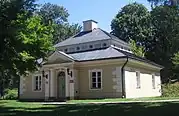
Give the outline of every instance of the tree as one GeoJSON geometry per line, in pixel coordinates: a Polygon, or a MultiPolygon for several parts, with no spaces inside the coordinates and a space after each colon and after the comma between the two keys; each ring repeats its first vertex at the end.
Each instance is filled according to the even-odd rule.
{"type": "Polygon", "coordinates": [[[173,76],[173,68],[172,59],[173,55],[179,51],[179,45],[178,47],[179,41],[179,16],[178,18],[179,11],[177,7],[173,6],[156,6],[151,12],[151,19],[153,31],[153,34],[152,41],[150,41],[149,49],[147,53],[146,52],[146,57],[151,60],[165,67],[162,71],[162,76],[163,80],[170,78],[177,78],[173,76]]]}
{"type": "Polygon", "coordinates": [[[175,6],[179,4],[179,0],[146,0],[151,3],[152,6],[156,5],[155,6],[159,4],[169,5],[174,6],[175,6]]]}
{"type": "Polygon", "coordinates": [[[41,10],[37,13],[41,16],[42,16],[43,20],[44,23],[48,25],[50,21],[51,22],[58,24],[63,24],[63,23],[68,21],[67,19],[69,15],[67,10],[62,6],[57,6],[59,5],[49,3],[45,3],[40,9],[41,10]]]}
{"type": "Polygon", "coordinates": [[[53,26],[54,30],[53,37],[53,43],[55,44],[68,38],[73,35],[75,35],[75,34],[80,32],[82,27],[80,25],[76,24],[74,24],[70,25],[68,22],[68,17],[69,15],[67,10],[62,6],[57,5],[55,4],[47,3],[45,4],[41,7],[39,12],[37,13],[41,16],[42,16],[44,24],[49,25],[47,24],[51,23],[55,24],[53,26]]]}
{"type": "Polygon", "coordinates": [[[140,57],[144,57],[145,55],[144,47],[142,46],[137,46],[135,41],[131,39],[129,42],[131,50],[135,55],[140,57]]]}
{"type": "Polygon", "coordinates": [[[0,64],[1,80],[0,78],[1,83],[0,85],[2,88],[2,82],[12,76],[13,77],[19,76],[24,74],[28,71],[32,71],[36,70],[39,65],[37,61],[37,59],[41,58],[45,59],[48,52],[52,50],[52,45],[51,41],[52,37],[52,31],[53,31],[50,25],[48,26],[43,24],[40,16],[33,16],[33,12],[35,11],[36,5],[34,0],[0,0],[0,33],[0,64]]]}
{"type": "Polygon", "coordinates": [[[137,44],[138,45],[146,46],[147,42],[147,39],[151,36],[150,21],[150,14],[146,7],[144,5],[136,3],[132,3],[132,4],[127,5],[123,7],[121,11],[119,11],[119,12],[113,20],[112,19],[111,26],[112,31],[111,33],[121,39],[127,42],[129,42],[130,39],[134,40],[137,44]]]}
{"type": "MultiPolygon", "coordinates": [[[[146,14],[145,10],[141,11],[145,13],[137,13],[144,7],[138,7],[139,5],[135,3],[134,4],[130,4],[124,7],[117,15],[113,20],[111,25],[112,27],[112,33],[125,41],[133,40],[133,41],[129,43],[131,44],[133,53],[135,54],[141,57],[140,52],[139,51],[139,55],[138,55],[138,51],[139,49],[136,49],[142,45],[145,49],[144,48],[145,53],[145,57],[150,60],[165,67],[161,72],[162,80],[164,82],[168,81],[168,79],[179,78],[176,76],[179,76],[177,73],[178,69],[179,69],[176,65],[176,58],[177,60],[176,54],[179,50],[179,45],[178,47],[179,41],[179,19],[178,14],[179,16],[179,10],[177,6],[165,5],[160,5],[153,8],[151,12],[146,14]],[[141,15],[136,15],[136,14],[140,14],[141,15]],[[175,65],[174,63],[175,60],[175,65]]],[[[143,51],[142,49],[140,50],[143,51]]]]}
{"type": "Polygon", "coordinates": [[[77,24],[74,24],[70,25],[69,23],[65,23],[63,24],[56,24],[53,26],[54,30],[53,37],[53,43],[55,44],[64,40],[80,32],[82,28],[82,27],[77,24]]]}

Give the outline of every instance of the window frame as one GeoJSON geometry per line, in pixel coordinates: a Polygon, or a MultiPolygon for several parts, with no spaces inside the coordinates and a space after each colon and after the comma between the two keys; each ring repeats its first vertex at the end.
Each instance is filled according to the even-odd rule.
{"type": "Polygon", "coordinates": [[[103,89],[102,86],[103,85],[102,78],[102,69],[92,69],[94,70],[89,70],[89,90],[102,90],[103,89]],[[93,84],[92,79],[92,73],[95,72],[96,74],[96,79],[95,77],[96,81],[96,87],[98,83],[98,74],[96,73],[100,72],[101,74],[101,79],[100,84],[101,82],[101,87],[99,88],[92,88],[92,82],[93,84]]]}
{"type": "Polygon", "coordinates": [[[141,89],[141,82],[140,71],[136,71],[136,89],[141,89]],[[138,74],[138,75],[137,76],[137,74],[138,74]]]}
{"type": "Polygon", "coordinates": [[[33,82],[32,87],[33,92],[42,92],[42,87],[43,81],[42,82],[43,79],[42,74],[35,74],[37,75],[33,75],[33,79],[31,80],[33,81],[32,84],[33,82]],[[36,89],[36,77],[38,77],[38,89],[36,89]],[[41,84],[40,83],[41,80],[41,84]],[[39,89],[40,87],[41,89],[39,89]],[[41,79],[40,78],[41,76],[41,79]]]}
{"type": "Polygon", "coordinates": [[[155,74],[152,74],[152,89],[156,89],[156,79],[155,74]]]}

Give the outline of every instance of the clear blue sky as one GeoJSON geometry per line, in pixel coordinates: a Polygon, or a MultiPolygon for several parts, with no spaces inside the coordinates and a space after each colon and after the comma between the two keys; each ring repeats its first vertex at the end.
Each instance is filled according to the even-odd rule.
{"type": "Polygon", "coordinates": [[[98,22],[98,27],[105,30],[109,32],[110,31],[110,27],[111,21],[120,9],[127,4],[135,1],[139,3],[143,4],[148,8],[150,8],[150,4],[146,1],[148,0],[38,0],[38,3],[43,4],[49,2],[55,4],[59,4],[57,5],[63,6],[67,9],[70,15],[68,19],[70,23],[78,23],[81,25],[82,25],[82,21],[90,19],[92,19],[98,22]]]}

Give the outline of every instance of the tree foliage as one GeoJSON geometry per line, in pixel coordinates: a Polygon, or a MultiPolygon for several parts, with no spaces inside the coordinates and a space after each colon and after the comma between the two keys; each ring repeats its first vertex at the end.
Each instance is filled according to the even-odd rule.
{"type": "Polygon", "coordinates": [[[177,59],[178,59],[177,54],[179,50],[179,19],[178,14],[179,16],[179,10],[177,6],[165,5],[160,5],[153,8],[150,12],[143,6],[139,4],[135,3],[124,6],[122,9],[116,16],[112,21],[111,28],[112,26],[112,33],[127,42],[131,39],[133,40],[131,43],[132,47],[132,51],[137,55],[138,50],[135,48],[141,45],[144,47],[145,53],[145,57],[150,60],[165,67],[161,72],[162,80],[165,81],[170,78],[178,78],[179,75],[175,74],[178,72],[177,59]],[[143,11],[142,15],[139,11],[143,11]]]}
{"type": "Polygon", "coordinates": [[[148,42],[146,41],[151,34],[150,24],[149,21],[150,23],[149,17],[150,19],[150,14],[146,7],[144,5],[136,3],[132,3],[132,4],[127,5],[123,7],[121,11],[120,10],[114,19],[113,19],[111,24],[112,34],[127,42],[129,42],[130,39],[134,40],[137,44],[138,45],[144,45],[148,42]]]}
{"type": "Polygon", "coordinates": [[[135,44],[137,43],[135,41],[131,39],[129,42],[129,43],[131,50],[136,56],[143,57],[145,56],[145,51],[143,46],[139,46],[135,44]]]}
{"type": "Polygon", "coordinates": [[[154,6],[156,6],[160,4],[161,6],[161,4],[166,5],[168,5],[175,6],[179,4],[179,0],[146,0],[151,3],[152,6],[156,5],[154,6]]]}
{"type": "Polygon", "coordinates": [[[49,26],[43,25],[41,18],[37,16],[33,16],[33,13],[36,7],[35,1],[33,0],[13,0],[5,1],[1,0],[0,3],[0,28],[1,26],[0,35],[1,39],[0,46],[1,46],[0,53],[0,70],[3,76],[3,77],[10,76],[14,76],[21,75],[26,73],[26,71],[31,71],[35,70],[38,65],[39,64],[35,61],[40,58],[45,58],[47,54],[45,54],[51,50],[52,50],[52,45],[51,41],[52,37],[52,28],[49,26]]]}
{"type": "Polygon", "coordinates": [[[172,60],[173,55],[178,52],[179,48],[178,43],[179,45],[179,16],[178,18],[179,11],[177,7],[163,6],[156,6],[151,12],[151,20],[153,28],[153,38],[151,42],[150,43],[150,47],[151,45],[149,52],[146,54],[147,58],[155,62],[164,66],[165,67],[162,72],[163,74],[163,79],[171,78],[175,78],[177,77],[173,77],[174,73],[174,70],[171,68],[173,67],[172,60]]]}
{"type": "Polygon", "coordinates": [[[54,30],[53,37],[53,43],[55,44],[68,38],[73,35],[75,35],[75,34],[80,32],[82,27],[78,24],[72,24],[72,25],[68,23],[68,17],[69,15],[67,9],[66,9],[62,6],[57,5],[55,4],[47,3],[45,4],[41,7],[39,12],[37,13],[42,17],[44,24],[49,25],[47,24],[52,23],[53,25],[54,30]]]}
{"type": "Polygon", "coordinates": [[[63,23],[68,21],[68,19],[67,19],[69,15],[67,9],[66,9],[62,6],[61,6],[54,4],[49,3],[45,3],[40,9],[41,10],[37,13],[41,16],[42,16],[43,20],[44,23],[48,25],[49,23],[50,22],[51,22],[59,24],[63,24],[63,23]]]}

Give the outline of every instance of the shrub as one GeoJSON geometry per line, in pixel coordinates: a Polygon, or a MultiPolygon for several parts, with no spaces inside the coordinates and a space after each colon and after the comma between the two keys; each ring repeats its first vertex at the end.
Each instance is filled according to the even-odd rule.
{"type": "Polygon", "coordinates": [[[165,97],[179,97],[179,83],[177,82],[178,83],[170,84],[163,84],[162,87],[162,96],[165,97]]]}
{"type": "Polygon", "coordinates": [[[18,90],[16,89],[6,89],[4,92],[4,99],[9,100],[14,100],[18,98],[18,90]]]}

